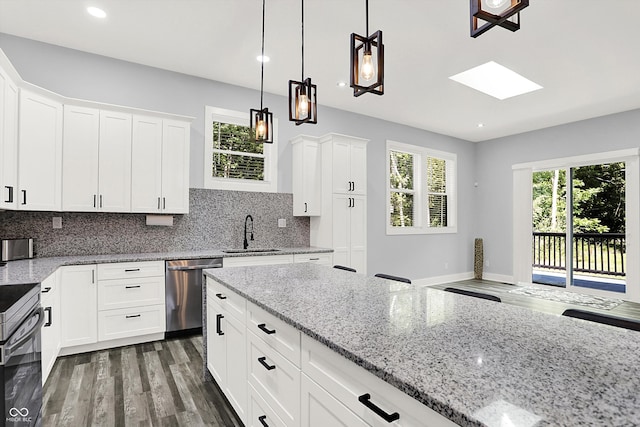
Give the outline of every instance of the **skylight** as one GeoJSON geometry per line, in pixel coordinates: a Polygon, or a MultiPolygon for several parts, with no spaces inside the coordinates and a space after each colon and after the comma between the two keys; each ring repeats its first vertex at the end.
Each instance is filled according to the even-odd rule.
{"type": "Polygon", "coordinates": [[[542,89],[542,86],[493,61],[491,61],[450,77],[450,79],[501,100],[507,99],[516,96],[542,89]]]}

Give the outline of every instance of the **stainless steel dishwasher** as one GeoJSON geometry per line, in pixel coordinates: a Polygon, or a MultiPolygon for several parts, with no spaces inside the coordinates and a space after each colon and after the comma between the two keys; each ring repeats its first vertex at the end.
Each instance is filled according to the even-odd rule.
{"type": "Polygon", "coordinates": [[[202,269],[222,267],[222,258],[213,258],[211,259],[199,259],[166,261],[165,283],[166,289],[166,336],[173,336],[201,332],[202,326],[202,310],[203,278],[202,269]]]}

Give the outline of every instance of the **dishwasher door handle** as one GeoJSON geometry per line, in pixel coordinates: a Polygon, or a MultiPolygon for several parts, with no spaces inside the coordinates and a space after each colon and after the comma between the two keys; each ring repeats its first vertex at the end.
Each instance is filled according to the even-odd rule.
{"type": "Polygon", "coordinates": [[[168,272],[169,271],[189,271],[206,269],[213,268],[220,268],[223,266],[220,264],[211,264],[213,265],[209,265],[187,266],[183,266],[167,267],[168,272]]]}

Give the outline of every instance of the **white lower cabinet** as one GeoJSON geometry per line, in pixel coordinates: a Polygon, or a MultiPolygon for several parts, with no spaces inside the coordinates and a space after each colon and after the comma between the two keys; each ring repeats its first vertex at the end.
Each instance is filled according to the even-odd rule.
{"type": "Polygon", "coordinates": [[[99,341],[105,341],[157,333],[161,333],[165,331],[165,305],[154,305],[152,306],[147,306],[119,309],[106,310],[98,312],[98,337],[99,341]]]}
{"type": "Polygon", "coordinates": [[[60,271],[61,323],[61,347],[69,347],[97,343],[97,292],[96,265],[82,265],[61,267],[60,271]]]}
{"type": "Polygon", "coordinates": [[[301,427],[323,427],[327,426],[338,427],[365,427],[369,425],[344,406],[338,400],[317,384],[306,375],[302,373],[301,392],[301,427]]]}
{"type": "Polygon", "coordinates": [[[293,262],[296,263],[307,262],[314,263],[322,265],[333,265],[333,253],[312,253],[310,254],[294,254],[294,258],[293,262]]]}
{"type": "Polygon", "coordinates": [[[249,387],[249,409],[247,422],[244,424],[248,427],[287,427],[287,425],[277,416],[275,412],[264,400],[251,384],[249,387]]]}
{"type": "Polygon", "coordinates": [[[60,293],[58,288],[57,273],[54,273],[41,282],[41,305],[43,309],[45,318],[45,322],[42,327],[41,338],[41,356],[42,380],[43,386],[46,381],[52,369],[60,350],[61,345],[60,306],[60,293]]]}
{"type": "Polygon", "coordinates": [[[294,262],[293,255],[289,254],[284,255],[273,255],[255,256],[227,257],[223,258],[223,266],[226,267],[243,266],[264,265],[287,264],[294,262]]]}

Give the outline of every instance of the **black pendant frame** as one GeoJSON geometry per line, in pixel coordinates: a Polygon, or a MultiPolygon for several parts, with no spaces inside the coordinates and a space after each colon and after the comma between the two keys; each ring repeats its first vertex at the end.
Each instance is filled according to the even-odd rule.
{"type": "Polygon", "coordinates": [[[263,143],[273,143],[273,113],[269,112],[267,107],[260,110],[250,109],[250,132],[254,137],[256,142],[263,143]],[[265,132],[263,137],[258,136],[258,125],[259,121],[264,121],[265,127],[265,132]]]}
{"type": "Polygon", "coordinates": [[[519,12],[529,5],[529,0],[509,0],[512,6],[506,9],[498,15],[490,13],[482,9],[482,0],[470,0],[471,11],[470,16],[470,27],[471,37],[475,38],[479,36],[494,27],[499,26],[514,32],[520,29],[520,17],[519,12]],[[479,26],[479,20],[486,21],[484,25],[479,26]]]}
{"type": "Polygon", "coordinates": [[[289,120],[295,122],[295,125],[300,125],[305,123],[312,124],[317,124],[317,86],[311,82],[311,78],[307,78],[301,82],[299,81],[289,80],[289,120]],[[307,115],[302,116],[298,108],[300,96],[306,95],[308,100],[307,115]]]}
{"type": "Polygon", "coordinates": [[[355,33],[351,33],[351,71],[350,86],[354,91],[354,96],[357,97],[365,93],[372,93],[378,95],[384,95],[384,46],[382,40],[382,31],[379,30],[367,37],[362,36],[355,33]],[[376,80],[370,85],[366,86],[361,84],[359,69],[361,57],[368,53],[372,55],[375,48],[376,68],[376,80]]]}

